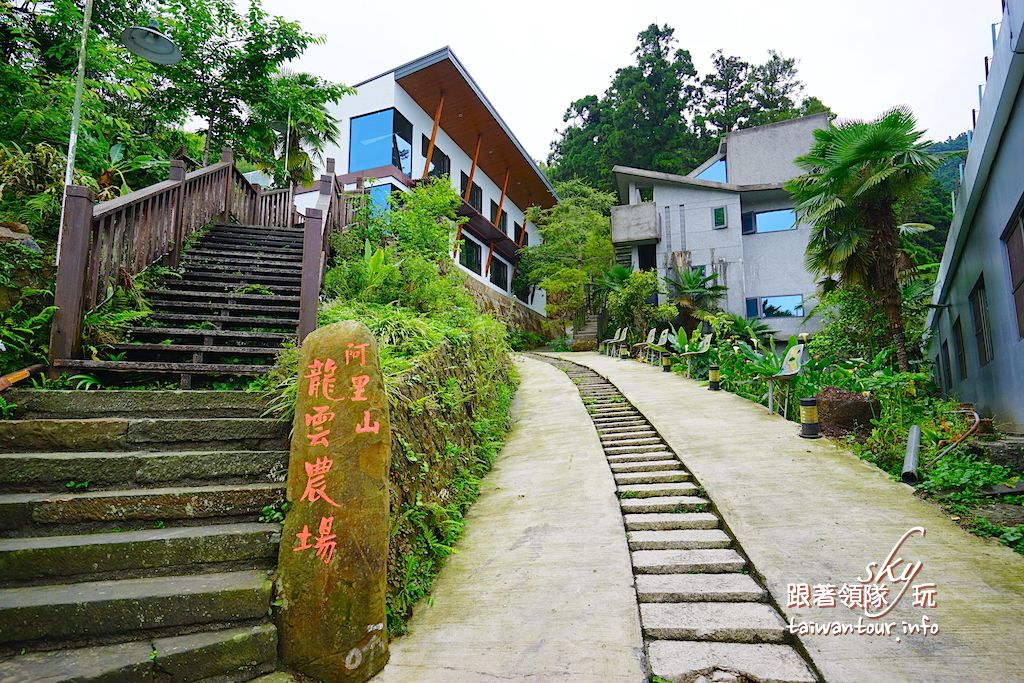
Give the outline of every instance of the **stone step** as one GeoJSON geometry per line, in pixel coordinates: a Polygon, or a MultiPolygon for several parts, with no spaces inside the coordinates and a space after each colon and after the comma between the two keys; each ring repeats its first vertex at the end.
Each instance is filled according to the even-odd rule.
{"type": "Polygon", "coordinates": [[[254,519],[265,506],[277,505],[284,500],[285,487],[284,483],[258,483],[241,485],[224,485],[100,491],[71,494],[17,493],[0,495],[0,530],[15,530],[31,524],[36,530],[45,525],[103,522],[185,520],[247,516],[254,519]]]}
{"type": "Polygon", "coordinates": [[[277,348],[287,341],[295,340],[295,333],[262,332],[212,329],[214,330],[179,327],[134,327],[130,329],[132,339],[160,340],[159,341],[186,339],[191,341],[199,340],[207,344],[214,344],[226,346],[236,345],[249,346],[268,346],[277,348]]]}
{"type": "Polygon", "coordinates": [[[183,291],[171,289],[146,289],[145,294],[151,298],[164,299],[175,298],[198,301],[211,301],[233,303],[243,302],[252,303],[266,303],[279,305],[286,304],[299,305],[300,297],[296,296],[274,295],[255,293],[245,293],[209,291],[183,291]]]}
{"type": "Polygon", "coordinates": [[[701,549],[697,550],[634,550],[631,555],[635,573],[640,574],[712,573],[740,572],[745,567],[745,561],[734,549],[701,549]]]}
{"type": "Polygon", "coordinates": [[[115,683],[208,681],[212,683],[237,683],[274,670],[276,661],[277,635],[274,624],[267,622],[253,626],[203,631],[195,633],[115,644],[47,652],[31,652],[0,662],[0,680],[14,682],[65,683],[115,683]]]}
{"type": "Polygon", "coordinates": [[[657,435],[649,436],[643,436],[624,435],[614,438],[602,438],[602,444],[605,449],[616,449],[628,446],[646,446],[657,445],[664,446],[664,442],[657,435]]]}
{"type": "Polygon", "coordinates": [[[644,603],[640,605],[641,618],[644,634],[649,638],[657,640],[676,640],[753,643],[785,643],[785,626],[782,620],[771,606],[760,603],[681,602],[677,603],[644,603]]]}
{"type": "Polygon", "coordinates": [[[227,251],[234,251],[246,253],[271,253],[302,254],[302,244],[298,241],[281,242],[268,240],[242,239],[219,235],[209,235],[200,238],[195,245],[200,248],[209,248],[227,251]]]}
{"type": "Polygon", "coordinates": [[[589,409],[592,418],[601,419],[616,418],[639,417],[640,413],[632,408],[619,408],[601,409],[589,409]]]}
{"type": "Polygon", "coordinates": [[[713,529],[719,526],[720,521],[716,515],[708,512],[685,512],[681,513],[657,513],[625,514],[624,519],[626,531],[701,529],[713,529]]]}
{"type": "Polygon", "coordinates": [[[651,431],[652,427],[646,421],[642,421],[637,424],[631,424],[612,426],[614,425],[602,425],[597,427],[598,432],[602,435],[610,435],[640,431],[651,431]]]}
{"type": "Polygon", "coordinates": [[[652,484],[685,482],[690,480],[690,475],[685,470],[679,469],[673,469],[675,470],[615,473],[615,481],[617,485],[642,484],[652,484]]]}
{"type": "Polygon", "coordinates": [[[631,550],[663,550],[686,549],[714,549],[730,547],[732,540],[725,532],[719,529],[696,529],[692,530],[671,530],[637,531],[627,532],[628,543],[631,550]]]}
{"type": "Polygon", "coordinates": [[[675,454],[668,452],[666,443],[659,439],[653,443],[642,443],[638,445],[614,445],[604,446],[604,452],[607,457],[609,462],[615,462],[612,458],[627,458],[640,456],[659,455],[668,455],[675,458],[675,454]]]}
{"type": "Polygon", "coordinates": [[[260,375],[268,373],[268,363],[200,363],[180,361],[124,360],[117,361],[101,360],[58,359],[51,363],[53,367],[96,372],[158,374],[170,374],[175,375],[188,374],[217,375],[260,375]]]}
{"type": "Polygon", "coordinates": [[[209,229],[209,233],[224,232],[236,232],[247,235],[256,234],[275,234],[303,236],[303,228],[300,226],[265,226],[253,224],[241,223],[217,223],[209,229]]]}
{"type": "Polygon", "coordinates": [[[301,253],[273,253],[245,252],[244,256],[240,256],[240,252],[232,250],[224,250],[212,247],[197,247],[190,248],[186,253],[186,258],[203,257],[212,259],[227,258],[246,258],[251,261],[276,262],[301,263],[301,253]]]}
{"type": "Polygon", "coordinates": [[[260,418],[269,405],[260,394],[241,391],[193,390],[188,391],[168,390],[104,390],[100,391],[12,389],[5,393],[5,399],[16,404],[15,417],[19,419],[112,417],[214,418],[233,417],[260,418]]]}
{"type": "Polygon", "coordinates": [[[189,576],[173,576],[10,588],[0,590],[0,642],[5,644],[87,639],[148,630],[260,619],[266,616],[270,606],[272,584],[265,571],[254,570],[189,576]]]}
{"type": "Polygon", "coordinates": [[[186,268],[204,265],[219,265],[218,270],[227,270],[233,272],[240,267],[247,268],[273,268],[293,272],[301,269],[301,261],[275,259],[271,260],[260,259],[240,254],[232,256],[210,256],[189,252],[182,260],[182,265],[186,268]]]}
{"type": "Polygon", "coordinates": [[[276,330],[289,330],[298,326],[298,318],[216,315],[206,315],[182,313],[172,313],[156,310],[149,317],[154,320],[189,324],[205,322],[214,324],[219,329],[234,327],[245,327],[266,328],[276,330]]]}
{"type": "Polygon", "coordinates": [[[737,573],[726,573],[722,574],[645,574],[634,577],[639,602],[764,602],[767,597],[766,591],[762,588],[748,575],[737,573]]]}
{"type": "Polygon", "coordinates": [[[245,479],[251,481],[267,480],[272,471],[284,475],[287,469],[289,451],[218,450],[214,451],[179,451],[85,452],[81,453],[63,452],[0,453],[0,487],[11,488],[32,486],[36,490],[65,492],[65,483],[72,481],[89,481],[91,490],[114,484],[152,485],[167,482],[206,481],[245,479]]]}
{"type": "Polygon", "coordinates": [[[700,511],[710,503],[707,499],[695,496],[666,496],[664,497],[625,499],[620,499],[620,506],[623,514],[644,513],[695,512],[700,511]]]}
{"type": "Polygon", "coordinates": [[[252,523],[193,526],[91,534],[7,539],[0,539],[0,581],[51,581],[63,578],[128,572],[221,563],[243,562],[272,563],[276,561],[280,536],[280,525],[252,523]]]}
{"type": "Polygon", "coordinates": [[[672,482],[668,483],[647,483],[622,485],[618,487],[619,496],[624,499],[631,498],[651,498],[669,496],[681,496],[696,495],[699,489],[696,485],[688,482],[672,482]]]}
{"type": "Polygon", "coordinates": [[[295,318],[298,314],[298,305],[264,305],[260,303],[237,303],[215,302],[187,301],[162,298],[154,298],[150,302],[154,309],[161,312],[168,311],[196,311],[219,312],[223,315],[248,316],[262,316],[273,319],[282,318],[295,318]]]}
{"type": "Polygon", "coordinates": [[[267,418],[152,418],[107,417],[103,418],[28,420],[0,420],[0,452],[77,452],[159,450],[283,450],[287,447],[291,423],[267,418]]]}
{"type": "Polygon", "coordinates": [[[623,461],[613,462],[609,465],[614,475],[632,473],[670,472],[679,469],[679,462],[674,457],[670,460],[640,461],[623,461]]]}
{"type": "Polygon", "coordinates": [[[611,455],[607,456],[607,461],[611,464],[634,463],[665,462],[672,462],[678,465],[679,461],[673,453],[665,452],[649,451],[647,452],[635,452],[611,455]]]}
{"type": "Polygon", "coordinates": [[[657,640],[648,644],[648,660],[652,674],[665,680],[678,681],[710,681],[713,674],[705,675],[710,670],[729,671],[728,677],[720,680],[736,681],[737,677],[730,672],[740,673],[743,680],[777,683],[812,683],[817,680],[797,652],[788,645],[657,640]]]}

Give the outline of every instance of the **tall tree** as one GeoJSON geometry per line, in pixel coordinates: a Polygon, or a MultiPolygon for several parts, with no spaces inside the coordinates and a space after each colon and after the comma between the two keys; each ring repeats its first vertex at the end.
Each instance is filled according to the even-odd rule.
{"type": "Polygon", "coordinates": [[[746,123],[753,112],[752,87],[750,76],[752,69],[750,64],[735,56],[725,56],[722,50],[717,50],[712,57],[713,71],[705,76],[702,82],[704,94],[704,105],[698,119],[701,128],[706,130],[717,136],[726,134],[746,123]]]}
{"type": "Polygon", "coordinates": [[[905,336],[899,273],[905,267],[906,257],[900,248],[899,202],[916,193],[939,165],[939,158],[931,152],[909,109],[896,108],[869,122],[847,121],[815,132],[815,143],[810,152],[795,161],[806,173],[786,184],[801,216],[813,225],[805,261],[811,271],[826,277],[838,275],[841,282],[864,285],[877,296],[885,314],[900,370],[909,371],[910,350],[905,336]]]}
{"type": "Polygon", "coordinates": [[[749,121],[750,125],[763,125],[792,117],[792,112],[799,110],[799,96],[805,85],[797,78],[797,61],[793,58],[787,58],[773,50],[769,50],[769,60],[752,68],[750,75],[750,97],[752,108],[749,121]]]}

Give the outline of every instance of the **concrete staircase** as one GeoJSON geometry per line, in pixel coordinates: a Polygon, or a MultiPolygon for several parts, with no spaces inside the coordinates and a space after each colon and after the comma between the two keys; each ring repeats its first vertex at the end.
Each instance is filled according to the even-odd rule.
{"type": "Polygon", "coordinates": [[[261,511],[284,500],[289,424],[262,417],[262,402],[249,393],[218,391],[12,391],[4,397],[17,404],[15,419],[0,422],[0,681],[246,681],[275,669],[277,633],[269,617],[272,589],[269,573],[276,564],[280,525],[260,522],[261,511]]]}
{"type": "Polygon", "coordinates": [[[144,292],[154,311],[148,320],[153,324],[131,328],[131,342],[113,345],[113,352],[124,356],[123,360],[57,360],[53,366],[75,371],[107,373],[178,376],[181,388],[192,388],[193,379],[264,374],[284,341],[294,338],[298,321],[303,229],[221,224],[213,226],[183,254],[183,276],[164,278],[155,289],[144,292]]]}
{"type": "Polygon", "coordinates": [[[751,576],[753,570],[705,496],[705,492],[649,422],[612,384],[592,370],[568,362],[542,358],[567,372],[578,387],[599,434],[617,487],[635,576],[635,584],[650,671],[665,680],[743,682],[748,680],[805,683],[817,680],[791,640],[779,611],[771,604],[768,592],[751,576]]]}

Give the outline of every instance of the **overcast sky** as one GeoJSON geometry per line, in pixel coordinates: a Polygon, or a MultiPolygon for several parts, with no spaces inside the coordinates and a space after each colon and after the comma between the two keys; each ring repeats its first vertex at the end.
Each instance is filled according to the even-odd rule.
{"type": "Polygon", "coordinates": [[[544,160],[569,102],[585,95],[603,93],[616,69],[632,62],[637,33],[653,22],[672,25],[680,48],[689,49],[701,74],[709,70],[711,53],[718,48],[752,62],[764,61],[770,48],[797,59],[806,94],[815,94],[843,118],[870,118],[899,103],[911,106],[932,139],[940,140],[968,129],[983,77],[983,57],[991,54],[991,24],[1000,18],[1000,0],[633,0],[626,2],[547,0],[519,0],[503,3],[441,0],[385,0],[354,2],[331,0],[264,0],[267,10],[300,22],[307,30],[325,35],[326,44],[313,47],[292,67],[351,85],[449,44],[531,155],[544,160]]]}

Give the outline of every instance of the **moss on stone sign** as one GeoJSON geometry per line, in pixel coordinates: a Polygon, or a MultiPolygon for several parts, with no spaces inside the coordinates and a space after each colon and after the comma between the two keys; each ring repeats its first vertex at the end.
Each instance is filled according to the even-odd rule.
{"type": "Polygon", "coordinates": [[[388,480],[391,440],[387,398],[380,371],[377,344],[367,328],[360,323],[348,321],[322,327],[308,336],[302,345],[286,498],[291,504],[284,524],[278,564],[278,619],[282,659],[287,666],[326,683],[367,680],[382,669],[388,658],[385,610],[388,539],[388,480]]]}

